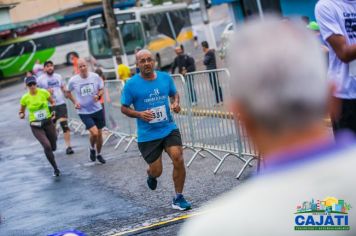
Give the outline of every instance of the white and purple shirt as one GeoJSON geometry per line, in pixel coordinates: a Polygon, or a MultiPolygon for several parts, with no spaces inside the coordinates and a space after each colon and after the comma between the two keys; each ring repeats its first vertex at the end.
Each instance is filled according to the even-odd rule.
{"type": "Polygon", "coordinates": [[[82,78],[79,74],[74,76],[69,80],[68,85],[68,91],[74,91],[74,93],[78,103],[82,106],[78,111],[79,114],[92,114],[102,109],[102,106],[99,101],[95,102],[93,97],[98,94],[98,91],[104,87],[104,83],[102,79],[95,73],[89,72],[87,78],[82,78]]]}
{"type": "Polygon", "coordinates": [[[333,96],[344,99],[356,99],[356,61],[349,63],[342,62],[337,56],[334,50],[327,41],[328,38],[333,35],[340,35],[344,36],[348,45],[356,44],[356,0],[321,0],[316,4],[315,13],[322,37],[329,49],[329,62],[328,77],[337,84],[337,91],[333,96]]]}
{"type": "Polygon", "coordinates": [[[43,74],[38,78],[37,79],[37,83],[38,87],[45,89],[53,89],[53,93],[52,96],[55,101],[56,105],[60,105],[65,104],[65,97],[63,93],[62,89],[65,85],[65,84],[60,74],[54,73],[51,76],[46,73],[43,74]]]}

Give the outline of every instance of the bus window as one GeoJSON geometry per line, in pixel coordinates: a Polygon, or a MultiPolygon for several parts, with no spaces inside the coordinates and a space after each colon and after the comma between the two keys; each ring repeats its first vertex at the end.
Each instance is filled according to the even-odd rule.
{"type": "Polygon", "coordinates": [[[111,46],[110,43],[107,31],[103,28],[93,28],[95,29],[90,29],[88,32],[89,41],[89,45],[91,53],[94,57],[101,58],[106,58],[112,56],[111,46]]]}
{"type": "Polygon", "coordinates": [[[142,31],[141,26],[139,23],[127,23],[125,24],[120,24],[119,26],[124,44],[125,48],[125,52],[128,54],[133,54],[135,50],[136,47],[144,48],[144,40],[142,31]]]}

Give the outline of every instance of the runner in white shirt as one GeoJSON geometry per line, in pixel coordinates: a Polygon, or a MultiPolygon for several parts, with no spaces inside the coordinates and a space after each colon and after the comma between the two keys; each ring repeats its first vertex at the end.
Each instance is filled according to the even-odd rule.
{"type": "Polygon", "coordinates": [[[348,129],[356,133],[356,47],[356,1],[352,0],[321,0],[316,4],[315,13],[320,29],[321,34],[329,49],[329,65],[328,76],[336,85],[336,90],[334,94],[334,101],[341,103],[341,110],[340,114],[333,114],[332,116],[334,133],[335,132],[341,129],[348,129]]]}
{"type": "Polygon", "coordinates": [[[53,108],[51,105],[50,110],[55,112],[55,123],[58,119],[62,128],[66,145],[66,155],[73,154],[74,152],[71,146],[70,137],[70,130],[68,124],[68,115],[67,108],[65,100],[65,96],[66,92],[65,84],[60,74],[54,73],[54,65],[52,61],[47,61],[44,63],[45,73],[37,79],[37,86],[44,89],[48,90],[55,101],[56,104],[53,108]]]}
{"type": "Polygon", "coordinates": [[[104,165],[105,161],[101,154],[102,144],[103,144],[102,129],[105,125],[105,121],[102,106],[99,101],[103,93],[104,82],[97,74],[88,71],[87,63],[83,59],[79,59],[78,64],[79,74],[74,76],[69,80],[68,85],[68,97],[73,103],[78,111],[79,116],[84,124],[85,124],[86,128],[90,133],[90,155],[89,155],[91,162],[97,160],[104,165]],[[75,97],[70,93],[74,91],[75,97]]]}

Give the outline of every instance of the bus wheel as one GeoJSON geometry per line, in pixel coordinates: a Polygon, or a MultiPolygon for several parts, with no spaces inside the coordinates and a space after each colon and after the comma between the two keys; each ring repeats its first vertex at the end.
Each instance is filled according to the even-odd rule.
{"type": "Polygon", "coordinates": [[[79,57],[79,56],[77,52],[69,52],[66,56],[66,65],[72,65],[73,64],[71,58],[71,54],[73,54],[78,57],[79,57]]]}
{"type": "Polygon", "coordinates": [[[159,54],[157,54],[156,57],[155,61],[156,60],[155,66],[157,70],[160,70],[161,68],[161,59],[159,54]]]}

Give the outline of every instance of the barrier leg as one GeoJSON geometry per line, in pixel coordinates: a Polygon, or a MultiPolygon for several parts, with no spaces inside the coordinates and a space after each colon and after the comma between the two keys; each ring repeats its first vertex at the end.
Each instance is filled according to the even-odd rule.
{"type": "Polygon", "coordinates": [[[121,143],[125,138],[125,136],[122,136],[114,148],[115,150],[119,147],[121,143]]]}
{"type": "Polygon", "coordinates": [[[109,131],[110,133],[105,139],[103,142],[103,147],[105,145],[114,134],[114,133],[109,131]]]}
{"type": "Polygon", "coordinates": [[[124,150],[124,152],[127,152],[130,146],[135,139],[135,137],[131,137],[131,138],[124,150]]]}
{"type": "Polygon", "coordinates": [[[255,159],[256,159],[256,157],[252,157],[248,160],[247,161],[242,168],[238,174],[237,173],[236,179],[240,179],[241,176],[247,167],[250,163],[252,161],[255,159]]]}
{"type": "Polygon", "coordinates": [[[214,170],[214,174],[216,174],[221,167],[226,158],[231,155],[237,155],[235,154],[228,153],[224,155],[221,159],[219,163],[214,170]]]}
{"type": "Polygon", "coordinates": [[[199,149],[198,151],[197,149],[188,163],[187,166],[188,168],[196,158],[201,151],[203,151],[203,149],[199,149]]]}

